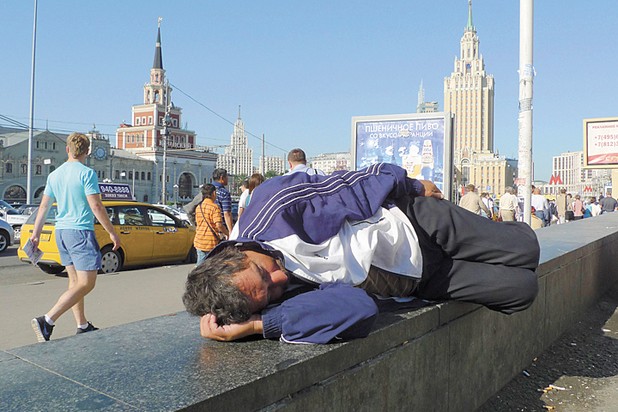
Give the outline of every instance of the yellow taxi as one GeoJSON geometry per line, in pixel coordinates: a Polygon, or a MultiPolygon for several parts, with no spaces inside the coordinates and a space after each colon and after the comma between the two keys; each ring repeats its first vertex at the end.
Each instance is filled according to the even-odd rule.
{"type": "MultiPolygon", "coordinates": [[[[193,244],[196,229],[186,221],[182,221],[168,212],[151,204],[132,201],[102,200],[113,226],[121,239],[119,250],[113,251],[110,237],[101,225],[95,220],[95,235],[101,249],[102,259],[102,268],[99,273],[112,273],[129,266],[151,265],[157,263],[169,263],[182,261],[195,262],[197,257],[193,244]]],[[[38,264],[45,273],[58,274],[64,270],[55,239],[55,219],[57,211],[55,203],[50,209],[40,237],[39,247],[44,254],[38,264]]],[[[34,212],[23,226],[18,256],[21,261],[31,263],[23,248],[32,233],[37,213],[34,212]]]]}

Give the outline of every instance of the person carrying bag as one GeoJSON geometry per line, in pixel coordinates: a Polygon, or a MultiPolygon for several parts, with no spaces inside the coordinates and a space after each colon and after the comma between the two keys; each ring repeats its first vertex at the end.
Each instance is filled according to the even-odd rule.
{"type": "Polygon", "coordinates": [[[197,252],[197,265],[203,262],[208,254],[220,241],[225,239],[228,235],[228,231],[223,223],[219,206],[215,203],[216,193],[216,189],[214,185],[210,184],[206,184],[201,188],[203,200],[196,209],[195,213],[196,231],[194,242],[194,246],[197,252]]]}

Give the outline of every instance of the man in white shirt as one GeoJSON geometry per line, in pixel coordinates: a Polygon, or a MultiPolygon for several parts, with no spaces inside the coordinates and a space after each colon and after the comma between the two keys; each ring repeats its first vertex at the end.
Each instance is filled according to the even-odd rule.
{"type": "Polygon", "coordinates": [[[505,190],[505,193],[501,196],[499,204],[499,214],[503,222],[504,221],[515,221],[516,212],[518,205],[518,201],[517,197],[514,193],[513,187],[507,186],[505,190]]]}
{"type": "Polygon", "coordinates": [[[306,154],[303,150],[299,148],[295,148],[290,151],[287,158],[288,159],[288,163],[290,170],[284,174],[289,175],[298,172],[303,172],[309,175],[326,175],[322,170],[312,168],[307,166],[306,154]]]}
{"type": "Polygon", "coordinates": [[[534,188],[533,193],[531,197],[531,205],[535,210],[535,215],[543,221],[543,226],[548,226],[549,220],[549,204],[547,199],[541,193],[540,188],[534,188]]]}

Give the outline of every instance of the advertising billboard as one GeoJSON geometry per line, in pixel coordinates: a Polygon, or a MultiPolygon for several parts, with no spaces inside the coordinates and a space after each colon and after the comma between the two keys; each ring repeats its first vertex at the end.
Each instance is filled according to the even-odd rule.
{"type": "Polygon", "coordinates": [[[607,169],[614,168],[618,168],[618,117],[614,118],[596,118],[583,120],[584,148],[584,168],[602,168],[607,169]]]}
{"type": "Polygon", "coordinates": [[[133,200],[130,186],[128,184],[110,183],[99,183],[99,188],[101,195],[102,200],[133,200]]]}
{"type": "Polygon", "coordinates": [[[352,118],[352,153],[353,165],[356,170],[364,168],[372,164],[383,162],[396,164],[407,170],[409,178],[432,180],[446,197],[450,196],[453,170],[452,165],[452,117],[450,113],[434,113],[364,116],[357,116],[352,118]]]}

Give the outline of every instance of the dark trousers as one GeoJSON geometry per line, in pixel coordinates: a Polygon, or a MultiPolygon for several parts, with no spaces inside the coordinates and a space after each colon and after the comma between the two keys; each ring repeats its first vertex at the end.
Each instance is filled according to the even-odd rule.
{"type": "Polygon", "coordinates": [[[397,203],[399,207],[409,218],[418,235],[423,258],[423,275],[415,296],[431,300],[455,300],[478,303],[495,310],[508,314],[526,309],[532,304],[538,292],[538,280],[534,271],[538,265],[540,252],[539,245],[534,231],[525,223],[515,222],[495,222],[470,212],[447,201],[426,197],[400,199],[397,203]]]}

